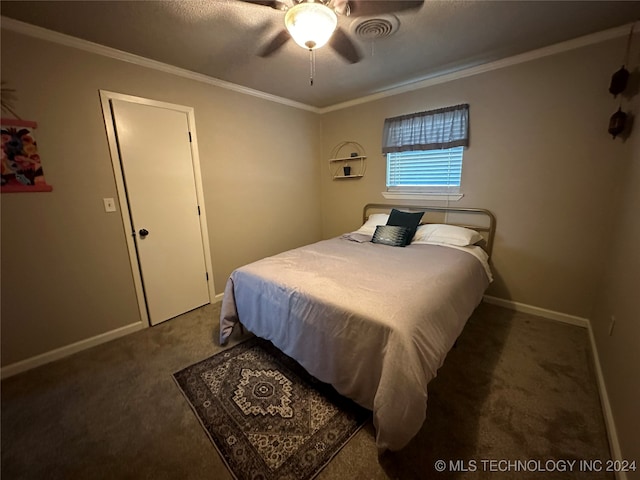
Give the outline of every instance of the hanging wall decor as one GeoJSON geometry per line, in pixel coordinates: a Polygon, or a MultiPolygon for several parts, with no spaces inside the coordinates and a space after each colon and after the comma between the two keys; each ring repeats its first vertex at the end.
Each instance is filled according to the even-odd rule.
{"type": "MultiPolygon", "coordinates": [[[[630,74],[626,67],[629,61],[630,50],[635,24],[635,22],[631,27],[628,37],[625,54],[622,67],[612,75],[609,91],[615,98],[626,89],[630,74]]],[[[614,140],[617,136],[623,133],[627,125],[627,119],[628,115],[622,109],[622,99],[621,97],[618,110],[611,116],[609,122],[608,133],[612,135],[614,140]]]]}
{"type": "Polygon", "coordinates": [[[622,67],[612,75],[609,91],[615,97],[626,89],[628,79],[630,74],[626,67],[629,61],[629,57],[633,31],[635,24],[635,22],[631,27],[627,40],[626,49],[622,67]]]}
{"type": "Polygon", "coordinates": [[[626,125],[627,114],[620,109],[619,107],[618,111],[613,114],[610,119],[608,131],[612,136],[614,140],[617,135],[621,134],[624,130],[626,125]]]}
{"type": "Polygon", "coordinates": [[[629,76],[629,72],[624,65],[612,75],[609,92],[614,95],[614,98],[625,90],[629,76]]]}
{"type": "Polygon", "coordinates": [[[46,183],[33,131],[37,128],[37,122],[14,119],[8,119],[2,118],[1,123],[2,149],[1,164],[1,181],[0,192],[5,193],[30,192],[52,192],[52,186],[46,183]]]}

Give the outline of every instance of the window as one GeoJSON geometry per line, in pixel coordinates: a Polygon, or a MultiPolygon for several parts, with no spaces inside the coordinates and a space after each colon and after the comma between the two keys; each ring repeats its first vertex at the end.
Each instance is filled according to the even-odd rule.
{"type": "Polygon", "coordinates": [[[419,193],[434,194],[448,194],[459,195],[464,147],[468,146],[468,103],[456,106],[405,115],[386,119],[384,124],[382,152],[387,156],[387,192],[382,193],[388,198],[399,198],[399,193],[414,195],[419,193]]]}
{"type": "Polygon", "coordinates": [[[397,152],[387,154],[387,178],[386,185],[388,191],[420,191],[434,193],[459,193],[461,178],[463,151],[463,147],[453,147],[453,148],[433,150],[397,152]]]}

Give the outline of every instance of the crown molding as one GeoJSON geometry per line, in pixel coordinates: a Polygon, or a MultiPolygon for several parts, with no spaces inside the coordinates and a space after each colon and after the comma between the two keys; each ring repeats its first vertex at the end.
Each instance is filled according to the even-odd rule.
{"type": "Polygon", "coordinates": [[[319,114],[323,114],[355,106],[388,97],[504,68],[580,48],[627,35],[632,23],[587,35],[485,64],[475,65],[429,75],[417,80],[396,85],[373,94],[322,108],[316,107],[191,71],[68,35],[57,32],[6,17],[0,16],[1,28],[25,35],[137,65],[255,97],[269,101],[319,114]]]}
{"type": "Polygon", "coordinates": [[[3,16],[0,16],[1,28],[17,33],[77,49],[118,60],[196,81],[277,103],[319,114],[319,108],[257,90],[177,67],[164,63],[78,38],[33,25],[3,16]]]}
{"type": "Polygon", "coordinates": [[[374,94],[319,109],[319,113],[322,114],[378,100],[384,98],[452,81],[504,68],[576,49],[595,44],[623,36],[628,35],[632,24],[630,23],[625,25],[587,35],[499,60],[483,64],[461,68],[444,73],[438,73],[427,76],[419,80],[397,85],[374,94]]]}

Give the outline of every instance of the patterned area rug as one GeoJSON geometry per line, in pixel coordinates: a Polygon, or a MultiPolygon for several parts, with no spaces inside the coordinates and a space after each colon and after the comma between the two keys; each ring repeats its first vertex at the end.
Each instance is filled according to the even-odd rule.
{"type": "Polygon", "coordinates": [[[312,377],[294,361],[275,348],[271,343],[257,338],[253,338],[174,374],[176,381],[231,472],[239,480],[275,479],[284,480],[307,480],[316,476],[321,470],[371,416],[370,412],[338,394],[333,388],[312,377]]]}

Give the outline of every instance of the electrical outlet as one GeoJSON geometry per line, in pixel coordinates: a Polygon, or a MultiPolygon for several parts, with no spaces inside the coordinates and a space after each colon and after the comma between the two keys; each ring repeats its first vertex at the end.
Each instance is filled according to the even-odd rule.
{"type": "Polygon", "coordinates": [[[612,335],[614,328],[616,320],[615,316],[612,315],[609,329],[609,336],[613,336],[612,335]]]}
{"type": "Polygon", "coordinates": [[[116,208],[115,201],[113,198],[103,198],[104,208],[105,208],[105,212],[116,212],[116,208]]]}

